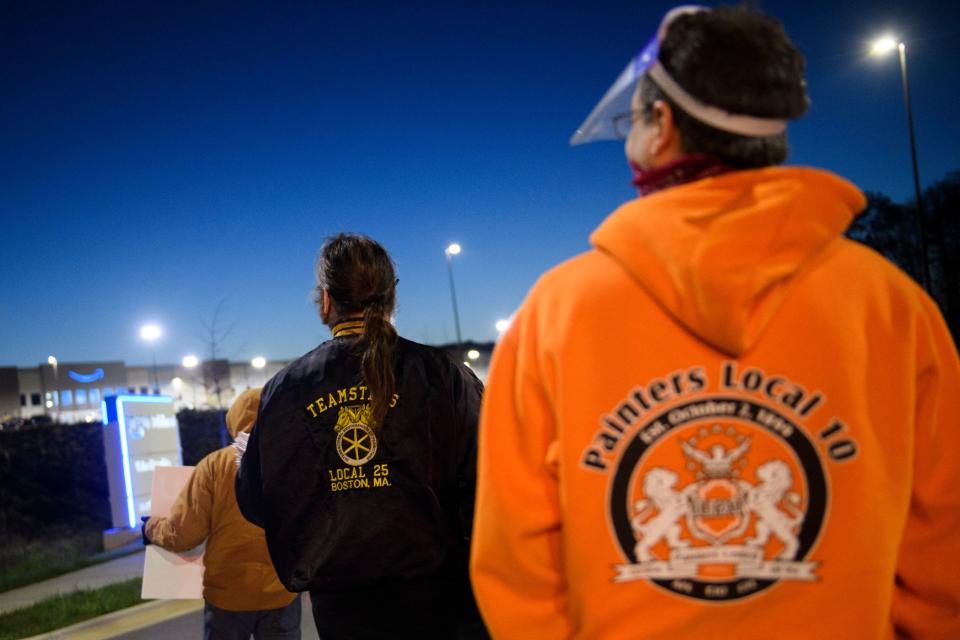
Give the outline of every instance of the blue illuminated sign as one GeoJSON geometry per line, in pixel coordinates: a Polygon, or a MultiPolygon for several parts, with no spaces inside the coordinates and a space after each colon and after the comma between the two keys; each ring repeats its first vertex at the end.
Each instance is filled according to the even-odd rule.
{"type": "Polygon", "coordinates": [[[104,378],[104,371],[102,368],[98,368],[89,374],[81,374],[72,370],[68,371],[68,376],[75,381],[83,383],[91,383],[104,378]]]}
{"type": "Polygon", "coordinates": [[[114,526],[128,525],[131,529],[137,526],[138,515],[149,515],[149,498],[154,467],[161,466],[179,465],[181,460],[179,434],[173,410],[173,399],[168,396],[120,395],[106,397],[101,405],[104,425],[106,430],[104,440],[110,484],[114,526]]]}

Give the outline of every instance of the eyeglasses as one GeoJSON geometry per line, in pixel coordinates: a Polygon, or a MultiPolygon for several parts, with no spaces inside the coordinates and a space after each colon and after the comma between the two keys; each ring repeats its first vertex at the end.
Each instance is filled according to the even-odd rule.
{"type": "Polygon", "coordinates": [[[618,139],[624,140],[628,138],[634,122],[643,114],[642,110],[638,109],[614,116],[611,118],[614,133],[618,139]]]}

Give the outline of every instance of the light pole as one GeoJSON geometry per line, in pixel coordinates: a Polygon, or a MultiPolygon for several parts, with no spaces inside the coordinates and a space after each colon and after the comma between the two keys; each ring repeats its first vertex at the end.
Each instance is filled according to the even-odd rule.
{"type": "Polygon", "coordinates": [[[448,268],[449,280],[457,340],[458,349],[462,344],[462,340],[457,302],[456,298],[452,265],[452,260],[453,256],[458,255],[461,251],[460,245],[456,243],[451,243],[445,250],[445,255],[448,268]]]}
{"type": "MultiPolygon", "coordinates": [[[[182,366],[192,372],[199,364],[199,360],[197,356],[191,354],[183,357],[182,362],[182,366]]],[[[190,378],[193,397],[193,409],[197,409],[197,396],[196,392],[197,380],[196,375],[191,373],[191,378],[190,378]]]]}
{"type": "Polygon", "coordinates": [[[177,394],[177,398],[178,402],[183,402],[183,397],[182,392],[183,380],[178,376],[176,376],[171,379],[171,385],[177,394]]]}
{"type": "Polygon", "coordinates": [[[898,49],[902,84],[909,132],[916,205],[915,209],[916,225],[919,233],[921,257],[921,277],[923,286],[927,291],[931,291],[931,284],[925,232],[923,203],[920,185],[914,129],[908,79],[905,44],[896,40],[891,36],[884,36],[874,42],[871,49],[871,54],[878,56],[887,54],[894,49],[898,49]]]}
{"type": "Polygon", "coordinates": [[[50,355],[47,360],[48,364],[53,368],[54,378],[55,395],[51,396],[56,398],[55,402],[56,408],[56,421],[60,423],[60,393],[58,377],[58,361],[56,357],[52,355],[50,355]]]}
{"type": "Polygon", "coordinates": [[[141,338],[151,345],[152,363],[152,369],[154,381],[154,393],[159,395],[159,384],[155,351],[155,343],[162,335],[162,330],[160,326],[155,324],[148,324],[141,327],[140,332],[141,338]]]}

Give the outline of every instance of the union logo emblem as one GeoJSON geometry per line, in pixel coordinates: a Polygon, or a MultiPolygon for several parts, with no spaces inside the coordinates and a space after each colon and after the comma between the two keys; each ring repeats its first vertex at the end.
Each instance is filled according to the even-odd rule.
{"type": "Polygon", "coordinates": [[[369,426],[371,413],[370,405],[341,406],[335,430],[337,432],[336,449],[339,456],[345,463],[354,466],[359,466],[373,458],[377,450],[377,439],[373,429],[369,426]]]}
{"type": "Polygon", "coordinates": [[[629,563],[616,566],[615,582],[644,579],[684,596],[713,600],[732,600],[756,593],[781,580],[815,580],[817,563],[805,560],[821,529],[827,490],[819,457],[803,430],[772,409],[740,398],[712,398],[669,409],[647,424],[662,423],[650,431],[662,434],[655,439],[636,437],[626,446],[612,481],[610,512],[618,543],[629,563]]]}

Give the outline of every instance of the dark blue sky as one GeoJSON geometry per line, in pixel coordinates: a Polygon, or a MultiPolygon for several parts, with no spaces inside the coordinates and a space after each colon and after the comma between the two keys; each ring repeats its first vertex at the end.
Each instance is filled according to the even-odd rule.
{"type": "MultiPolygon", "coordinates": [[[[604,142],[571,149],[568,138],[637,49],[641,48],[670,4],[661,2],[233,2],[3,2],[0,6],[0,365],[34,366],[52,353],[62,361],[122,359],[135,364],[151,358],[137,331],[144,321],[158,321],[167,332],[156,348],[160,362],[174,362],[190,351],[204,356],[200,324],[223,298],[223,319],[236,325],[224,346],[226,357],[294,358],[327,336],[309,301],[313,262],[323,238],[342,229],[368,233],[391,250],[400,272],[398,326],[402,334],[423,342],[453,341],[454,333],[443,248],[453,240],[465,248],[454,264],[464,338],[493,339],[495,319],[509,315],[542,270],[587,248],[587,235],[613,208],[634,195],[620,144],[604,142]]],[[[864,54],[870,37],[891,27],[907,41],[922,180],[925,185],[960,167],[957,110],[960,73],[960,9],[955,2],[764,2],[760,7],[781,19],[807,57],[812,110],[791,128],[792,163],[822,166],[901,201],[913,195],[907,132],[896,59],[870,59],[864,54]]]]}

